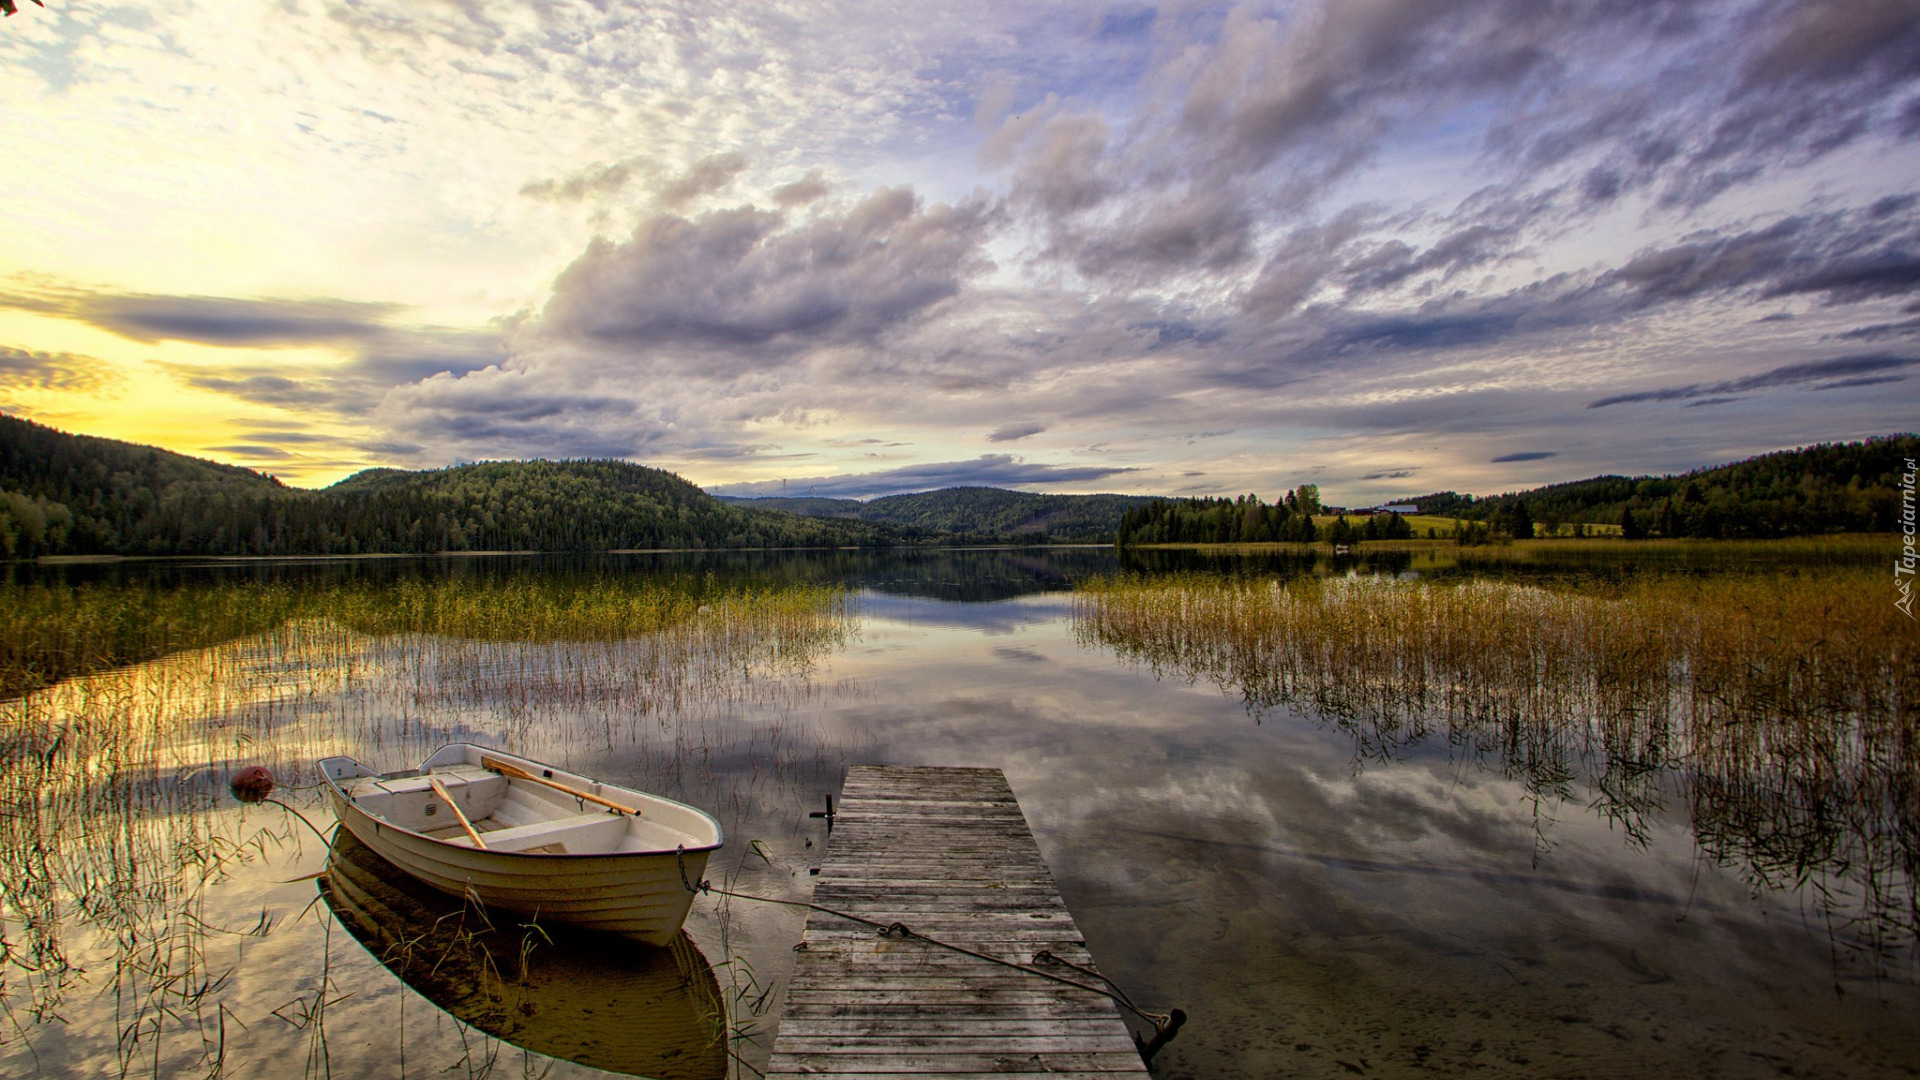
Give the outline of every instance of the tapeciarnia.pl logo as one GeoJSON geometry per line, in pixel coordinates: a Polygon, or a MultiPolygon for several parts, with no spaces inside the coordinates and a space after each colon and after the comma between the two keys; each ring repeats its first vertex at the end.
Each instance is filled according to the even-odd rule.
{"type": "Polygon", "coordinates": [[[1910,618],[1914,620],[1912,585],[1920,555],[1916,551],[1916,471],[1916,459],[1905,459],[1905,471],[1902,476],[1901,528],[1902,532],[1902,551],[1894,566],[1897,597],[1894,605],[1910,618]]]}

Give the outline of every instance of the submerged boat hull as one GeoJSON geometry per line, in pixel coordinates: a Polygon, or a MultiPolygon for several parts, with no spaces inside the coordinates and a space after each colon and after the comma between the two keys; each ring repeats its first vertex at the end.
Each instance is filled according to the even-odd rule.
{"type": "MultiPolygon", "coordinates": [[[[372,851],[425,884],[455,897],[473,896],[489,907],[620,935],[654,945],[668,945],[682,927],[710,853],[721,845],[719,826],[710,816],[683,804],[561,772],[531,760],[470,746],[473,766],[482,755],[568,782],[590,785],[596,793],[637,805],[642,815],[691,822],[672,847],[599,853],[489,850],[459,839],[431,836],[367,809],[343,782],[405,778],[407,774],[376,775],[350,758],[331,758],[321,763],[333,808],[341,824],[372,851]]],[[[417,775],[437,775],[434,765],[452,765],[451,746],[429,758],[417,775]]],[[[665,826],[653,828],[652,839],[675,833],[665,826]]]]}

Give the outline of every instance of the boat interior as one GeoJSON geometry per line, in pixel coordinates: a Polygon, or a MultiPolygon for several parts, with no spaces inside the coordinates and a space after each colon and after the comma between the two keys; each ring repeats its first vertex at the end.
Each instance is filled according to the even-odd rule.
{"type": "Polygon", "coordinates": [[[670,849],[686,839],[677,831],[588,802],[535,783],[515,780],[476,765],[456,764],[437,767],[430,773],[413,771],[340,780],[340,789],[362,810],[393,825],[459,846],[476,846],[459,819],[432,785],[436,779],[490,851],[541,854],[603,854],[670,849]]]}

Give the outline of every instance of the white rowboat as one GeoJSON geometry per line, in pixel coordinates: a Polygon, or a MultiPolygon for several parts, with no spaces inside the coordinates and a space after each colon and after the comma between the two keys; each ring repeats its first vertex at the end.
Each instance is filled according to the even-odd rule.
{"type": "Polygon", "coordinates": [[[711,852],[723,844],[721,828],[712,816],[679,802],[598,781],[522,757],[469,744],[451,744],[429,756],[418,769],[379,774],[351,757],[329,757],[318,762],[335,813],[342,825],[380,856],[428,885],[454,896],[476,895],[485,905],[630,937],[652,945],[667,945],[681,929],[694,895],[685,883],[699,881],[711,852]]]}

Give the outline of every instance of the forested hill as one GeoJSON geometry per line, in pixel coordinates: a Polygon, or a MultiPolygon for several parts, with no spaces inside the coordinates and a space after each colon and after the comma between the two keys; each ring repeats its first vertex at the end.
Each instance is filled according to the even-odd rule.
{"type": "Polygon", "coordinates": [[[1549,528],[1559,524],[1622,524],[1630,513],[1629,534],[1708,538],[1760,538],[1840,532],[1893,531],[1899,522],[1901,477],[1909,460],[1920,456],[1920,436],[1906,433],[1847,443],[1822,444],[1769,454],[1674,476],[1650,477],[1603,476],[1484,498],[1444,491],[1403,501],[1419,504],[1421,513],[1498,522],[1510,517],[1519,502],[1533,522],[1549,528]]]}
{"type": "Polygon", "coordinates": [[[485,463],[431,471],[369,470],[321,491],[294,490],[263,474],[134,444],[66,433],[0,414],[0,559],[63,554],[189,555],[302,555],[501,550],[585,551],[664,547],[774,547],[882,545],[916,537],[910,531],[858,521],[836,521],[726,505],[671,473],[622,462],[592,461],[485,463]]]}
{"type": "Polygon", "coordinates": [[[968,540],[1006,539],[1104,543],[1112,541],[1126,512],[1153,502],[1155,497],[1110,494],[1076,495],[1041,494],[986,487],[961,487],[883,497],[867,501],[820,498],[729,498],[736,505],[778,509],[814,516],[841,518],[920,529],[968,540]]]}

